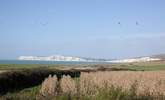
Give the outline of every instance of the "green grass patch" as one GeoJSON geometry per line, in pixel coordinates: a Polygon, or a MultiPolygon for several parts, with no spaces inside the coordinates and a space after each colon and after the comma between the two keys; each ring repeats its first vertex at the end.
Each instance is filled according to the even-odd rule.
{"type": "Polygon", "coordinates": [[[7,94],[0,97],[0,100],[36,100],[37,95],[39,92],[40,86],[35,86],[37,87],[28,88],[21,91],[16,91],[11,93],[7,93],[7,94]]]}
{"type": "Polygon", "coordinates": [[[66,66],[71,68],[78,67],[94,67],[92,68],[97,67],[105,67],[106,69],[106,67],[110,68],[108,67],[113,68],[123,68],[133,70],[140,70],[149,71],[153,70],[151,71],[156,70],[165,70],[165,63],[163,62],[145,62],[143,63],[133,63],[113,64],[90,64],[92,65],[88,64],[72,65],[56,65],[46,64],[48,65],[44,64],[0,64],[0,71],[7,70],[19,70],[28,69],[43,68],[53,69],[66,67],[66,66]]]}
{"type": "Polygon", "coordinates": [[[56,68],[61,66],[59,65],[46,65],[42,64],[44,65],[40,64],[0,64],[0,70],[18,70],[29,69],[42,68],[56,68]]]}

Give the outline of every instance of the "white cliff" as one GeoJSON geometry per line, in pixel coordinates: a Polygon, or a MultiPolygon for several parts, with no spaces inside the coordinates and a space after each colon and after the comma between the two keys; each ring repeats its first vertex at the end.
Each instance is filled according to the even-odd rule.
{"type": "Polygon", "coordinates": [[[22,56],[18,57],[18,60],[31,60],[44,61],[85,61],[87,60],[82,58],[69,56],[53,55],[55,56],[22,56]]]}
{"type": "Polygon", "coordinates": [[[124,59],[116,60],[108,61],[106,62],[117,63],[128,63],[139,62],[143,62],[156,61],[160,61],[162,59],[158,58],[145,57],[142,57],[138,58],[124,59]]]}

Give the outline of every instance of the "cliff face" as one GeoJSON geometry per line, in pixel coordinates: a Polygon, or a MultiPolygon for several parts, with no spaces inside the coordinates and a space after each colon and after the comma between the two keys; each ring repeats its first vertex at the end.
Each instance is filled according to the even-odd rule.
{"type": "Polygon", "coordinates": [[[32,60],[45,61],[86,61],[86,59],[81,58],[77,57],[67,56],[56,55],[54,56],[21,56],[17,59],[20,60],[32,60]]]}
{"type": "Polygon", "coordinates": [[[141,58],[136,58],[126,59],[116,60],[110,61],[108,62],[117,63],[126,63],[139,62],[143,62],[156,61],[160,61],[162,59],[158,58],[146,57],[139,57],[141,58]]]}
{"type": "Polygon", "coordinates": [[[45,61],[81,61],[96,62],[103,62],[118,63],[126,63],[139,62],[143,62],[156,61],[160,61],[165,60],[165,55],[157,55],[146,57],[141,57],[126,59],[118,59],[114,60],[106,59],[101,59],[87,58],[81,57],[67,56],[56,55],[52,56],[21,56],[17,59],[20,60],[30,60],[45,61]]]}
{"type": "Polygon", "coordinates": [[[163,60],[165,60],[165,54],[161,54],[157,55],[154,55],[151,57],[155,58],[159,58],[163,60]]]}

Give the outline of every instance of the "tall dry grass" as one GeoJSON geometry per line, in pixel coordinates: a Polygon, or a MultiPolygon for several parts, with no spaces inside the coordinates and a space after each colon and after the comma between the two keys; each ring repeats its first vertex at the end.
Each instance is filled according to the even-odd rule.
{"type": "Polygon", "coordinates": [[[58,83],[56,75],[53,76],[49,75],[49,77],[45,79],[45,80],[42,84],[42,88],[40,90],[40,94],[44,96],[53,95],[55,95],[57,91],[57,83],[58,85],[57,81],[58,83]]]}
{"type": "Polygon", "coordinates": [[[77,90],[76,89],[76,83],[74,79],[73,79],[69,76],[63,76],[60,82],[60,85],[62,92],[68,94],[66,93],[72,94],[76,94],[77,90]]]}
{"type": "MultiPolygon", "coordinates": [[[[127,71],[105,71],[103,72],[99,72],[81,73],[81,74],[80,78],[76,79],[73,79],[69,76],[63,76],[63,77],[59,82],[61,91],[61,95],[64,94],[68,94],[72,96],[78,96],[80,97],[85,96],[89,96],[93,97],[101,93],[100,92],[100,91],[105,92],[105,91],[109,91],[112,87],[117,88],[121,88],[123,92],[126,91],[134,93],[134,95],[140,96],[141,95],[153,96],[154,97],[165,96],[165,71],[148,71],[144,72],[138,71],[139,72],[127,71]]],[[[57,80],[56,76],[51,77],[50,75],[43,83],[41,87],[40,93],[43,95],[55,94],[57,91],[57,80]]]]}

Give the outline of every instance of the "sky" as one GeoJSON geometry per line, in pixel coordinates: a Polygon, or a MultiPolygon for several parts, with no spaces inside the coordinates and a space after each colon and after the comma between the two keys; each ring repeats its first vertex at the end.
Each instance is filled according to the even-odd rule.
{"type": "Polygon", "coordinates": [[[136,57],[157,54],[165,53],[165,0],[0,0],[0,59],[18,59],[16,58],[23,55],[27,56],[31,55],[36,56],[63,55],[86,57],[101,58],[110,58],[114,59],[136,57]]]}

